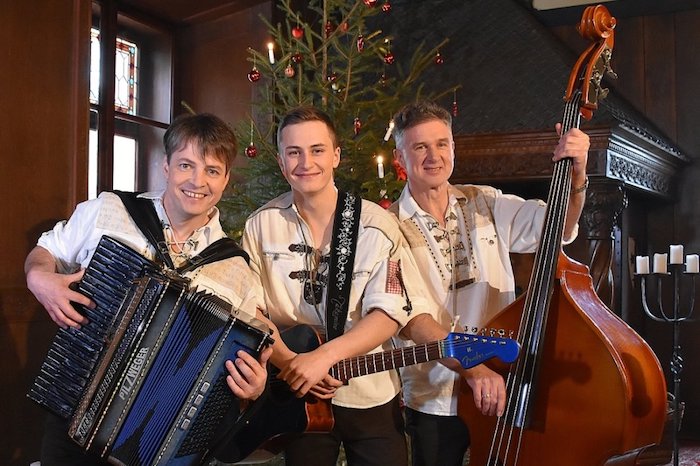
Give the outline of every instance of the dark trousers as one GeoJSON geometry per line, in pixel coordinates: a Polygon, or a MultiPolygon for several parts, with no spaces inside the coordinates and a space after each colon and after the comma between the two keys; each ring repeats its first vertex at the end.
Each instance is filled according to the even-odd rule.
{"type": "Polygon", "coordinates": [[[412,459],[412,466],[459,466],[463,465],[465,454],[470,444],[470,439],[467,426],[456,416],[440,416],[427,414],[407,408],[405,409],[406,419],[406,429],[411,441],[412,459]]]}
{"type": "Polygon", "coordinates": [[[48,414],[45,422],[44,433],[42,440],[40,460],[42,466],[100,466],[109,464],[98,456],[86,452],[68,436],[69,424],[69,420],[65,420],[52,414],[48,414]]]}
{"type": "Polygon", "coordinates": [[[404,425],[398,396],[391,401],[383,405],[367,409],[356,409],[333,406],[335,423],[333,431],[328,434],[307,433],[302,435],[291,443],[285,451],[286,466],[335,466],[342,443],[349,466],[406,466],[408,462],[404,425]]]}

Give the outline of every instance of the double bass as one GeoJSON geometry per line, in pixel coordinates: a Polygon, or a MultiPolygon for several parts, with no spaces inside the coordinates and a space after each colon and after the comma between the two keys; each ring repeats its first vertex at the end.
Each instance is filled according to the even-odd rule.
{"type": "MultiPolygon", "coordinates": [[[[516,329],[521,351],[519,359],[509,367],[488,364],[505,378],[507,396],[505,412],[501,417],[485,416],[475,407],[471,387],[462,382],[458,399],[458,416],[469,426],[471,441],[470,466],[592,466],[633,465],[643,448],[659,443],[666,416],[666,384],[658,359],[644,340],[629,326],[605,306],[595,293],[587,266],[569,259],[561,249],[564,222],[571,189],[571,159],[562,159],[554,164],[542,237],[536,253],[528,290],[525,295],[503,310],[486,325],[491,328],[516,329]]],[[[582,36],[594,41],[578,59],[568,81],[561,133],[580,125],[581,117],[590,119],[598,101],[607,92],[599,85],[603,74],[609,71],[615,21],[606,8],[600,5],[586,8],[578,28],[582,36]]]]}

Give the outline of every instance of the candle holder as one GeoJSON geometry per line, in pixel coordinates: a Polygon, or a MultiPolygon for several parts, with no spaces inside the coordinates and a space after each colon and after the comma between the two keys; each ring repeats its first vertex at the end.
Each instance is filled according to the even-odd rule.
{"type": "Polygon", "coordinates": [[[682,257],[682,245],[680,247],[681,261],[677,259],[678,250],[673,250],[679,246],[671,246],[671,265],[659,264],[656,256],[667,256],[665,255],[655,255],[654,273],[650,275],[648,269],[648,258],[638,257],[636,276],[640,277],[642,304],[646,315],[654,321],[672,324],[673,334],[673,350],[669,368],[673,378],[673,430],[672,434],[673,450],[673,466],[679,466],[679,451],[678,438],[680,427],[680,387],[683,364],[680,341],[680,327],[682,323],[693,321],[692,316],[694,312],[697,270],[697,255],[687,256],[686,271],[683,270],[682,257]],[[662,284],[670,276],[673,281],[673,303],[672,314],[668,314],[664,309],[662,284]],[[690,275],[692,282],[688,311],[681,312],[681,278],[690,275]],[[657,310],[652,310],[648,304],[647,293],[647,281],[652,275],[656,278],[657,310]],[[646,269],[643,261],[640,271],[640,259],[646,259],[646,269]]]}

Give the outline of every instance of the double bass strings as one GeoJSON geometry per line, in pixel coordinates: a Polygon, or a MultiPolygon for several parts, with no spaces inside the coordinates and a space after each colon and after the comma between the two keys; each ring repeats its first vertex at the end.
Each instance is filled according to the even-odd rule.
{"type": "MultiPolygon", "coordinates": [[[[560,251],[566,212],[570,197],[572,160],[567,158],[555,163],[550,188],[541,243],[536,253],[535,262],[522,316],[518,337],[522,349],[521,356],[516,363],[514,369],[509,370],[506,380],[507,399],[505,415],[497,419],[496,425],[489,453],[488,465],[498,464],[499,459],[505,464],[511,453],[511,446],[516,428],[520,429],[513,454],[515,458],[513,464],[517,464],[523,433],[529,422],[530,405],[536,379],[541,344],[544,340],[544,333],[553,287],[551,286],[555,275],[558,255],[560,251]]],[[[565,133],[573,127],[578,127],[580,123],[579,103],[581,99],[581,91],[576,91],[570,100],[565,103],[561,133],[565,133]]]]}

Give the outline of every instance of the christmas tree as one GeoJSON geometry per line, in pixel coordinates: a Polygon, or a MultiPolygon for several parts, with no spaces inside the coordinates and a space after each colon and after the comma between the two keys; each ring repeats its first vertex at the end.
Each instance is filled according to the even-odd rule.
{"type": "Polygon", "coordinates": [[[420,76],[430,66],[439,66],[443,60],[440,50],[447,41],[428,47],[423,44],[414,50],[410,59],[404,63],[397,59],[392,48],[392,39],[381,31],[382,22],[391,21],[391,0],[380,3],[376,0],[312,0],[307,3],[303,13],[294,10],[290,0],[281,0],[278,5],[285,22],[274,25],[262,17],[272,39],[265,51],[249,48],[249,61],[253,64],[247,76],[256,91],[250,117],[236,129],[242,152],[249,158],[247,166],[240,170],[244,180],[232,182],[230,193],[219,203],[225,228],[232,237],[239,238],[246,216],[257,208],[289,188],[281,174],[276,159],[276,123],[290,108],[300,105],[313,105],[327,112],[335,123],[342,150],[340,167],[335,171],[336,184],[341,189],[352,190],[385,206],[397,197],[406,177],[392,160],[391,116],[405,103],[421,98],[437,99],[443,95],[451,95],[457,90],[450,88],[437,92],[424,92],[420,76]]]}

